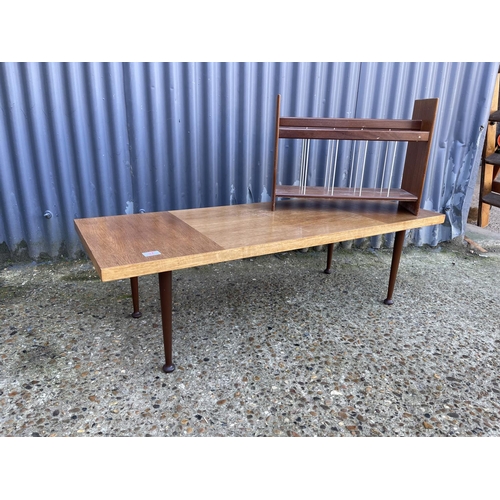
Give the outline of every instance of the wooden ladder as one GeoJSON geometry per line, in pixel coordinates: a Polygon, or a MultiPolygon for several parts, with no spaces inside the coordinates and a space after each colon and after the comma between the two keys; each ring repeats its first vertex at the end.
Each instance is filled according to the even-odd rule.
{"type": "Polygon", "coordinates": [[[481,174],[477,226],[484,227],[488,225],[491,206],[500,207],[500,180],[497,178],[500,172],[500,144],[498,144],[497,124],[500,123],[500,112],[499,108],[500,94],[500,68],[499,68],[492,100],[481,162],[481,174]]]}

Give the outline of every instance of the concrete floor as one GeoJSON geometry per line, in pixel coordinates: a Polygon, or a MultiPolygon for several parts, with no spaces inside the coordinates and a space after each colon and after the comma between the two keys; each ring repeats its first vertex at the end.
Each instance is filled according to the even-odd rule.
{"type": "Polygon", "coordinates": [[[161,371],[163,360],[157,276],[140,278],[142,318],[132,319],[129,281],[101,283],[89,261],[3,267],[0,274],[0,436],[500,436],[500,336],[497,317],[500,291],[497,281],[500,252],[500,234],[470,226],[467,235],[486,252],[457,241],[434,248],[406,248],[402,258],[392,307],[384,304],[392,251],[336,248],[332,275],[323,274],[326,251],[292,252],[174,272],[174,360],[178,369],[168,376],[161,371]]]}

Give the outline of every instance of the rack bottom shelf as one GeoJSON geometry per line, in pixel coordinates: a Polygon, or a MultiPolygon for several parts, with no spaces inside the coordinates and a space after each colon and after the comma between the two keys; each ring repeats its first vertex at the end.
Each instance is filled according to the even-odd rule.
{"type": "Polygon", "coordinates": [[[500,193],[490,192],[482,197],[482,202],[486,203],[492,206],[499,207],[500,207],[500,193]]]}
{"type": "Polygon", "coordinates": [[[328,189],[323,187],[313,186],[308,186],[304,188],[299,186],[281,185],[276,187],[275,196],[281,198],[317,198],[340,199],[353,199],[376,200],[416,201],[418,197],[402,189],[389,189],[391,190],[376,188],[340,188],[328,189]]]}

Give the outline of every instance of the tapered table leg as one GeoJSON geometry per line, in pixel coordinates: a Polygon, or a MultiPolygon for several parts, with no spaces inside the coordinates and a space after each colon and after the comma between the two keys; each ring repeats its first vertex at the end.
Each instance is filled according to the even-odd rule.
{"type": "Polygon", "coordinates": [[[138,277],[131,277],[130,280],[132,294],[133,306],[133,310],[132,317],[135,318],[139,318],[143,315],[142,314],[139,309],[139,300],[138,281],[138,277]]]}
{"type": "Polygon", "coordinates": [[[329,274],[331,273],[331,265],[333,253],[333,250],[334,244],[332,243],[327,245],[327,266],[325,270],[324,269],[324,273],[329,274]]]}
{"type": "Polygon", "coordinates": [[[406,230],[401,230],[403,231],[396,232],[393,250],[392,260],[388,290],[387,298],[383,301],[387,305],[392,305],[393,303],[392,298],[399,266],[400,259],[402,252],[405,236],[406,230]]]}
{"type": "Polygon", "coordinates": [[[163,367],[163,372],[168,373],[175,371],[175,366],[172,361],[172,271],[167,271],[159,273],[159,283],[160,295],[161,311],[165,359],[165,364],[163,367]]]}

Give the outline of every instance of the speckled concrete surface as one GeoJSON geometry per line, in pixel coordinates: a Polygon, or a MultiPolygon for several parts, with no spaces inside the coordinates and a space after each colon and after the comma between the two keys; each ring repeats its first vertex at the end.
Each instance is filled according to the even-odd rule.
{"type": "Polygon", "coordinates": [[[0,271],[0,436],[500,436],[500,333],[498,327],[498,274],[500,251],[498,240],[490,235],[481,242],[489,251],[483,254],[461,243],[449,243],[436,248],[406,248],[402,258],[392,307],[383,305],[389,274],[391,250],[336,248],[331,276],[323,274],[326,251],[292,252],[174,272],[174,360],[177,370],[168,376],[161,371],[163,359],[157,276],[140,278],[142,319],[132,319],[129,281],[101,283],[89,261],[7,266],[0,271]]]}

